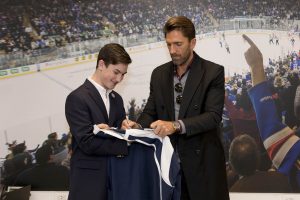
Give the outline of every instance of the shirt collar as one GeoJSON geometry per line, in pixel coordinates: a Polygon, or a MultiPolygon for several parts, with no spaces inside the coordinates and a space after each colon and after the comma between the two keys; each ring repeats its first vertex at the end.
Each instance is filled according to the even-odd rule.
{"type": "Polygon", "coordinates": [[[88,80],[94,85],[101,95],[104,94],[104,95],[108,95],[113,91],[111,90],[107,90],[102,86],[92,79],[92,77],[89,77],[88,80]]]}

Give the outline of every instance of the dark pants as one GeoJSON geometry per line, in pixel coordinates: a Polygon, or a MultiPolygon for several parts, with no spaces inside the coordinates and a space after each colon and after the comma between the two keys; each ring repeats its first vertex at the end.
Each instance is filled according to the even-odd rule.
{"type": "Polygon", "coordinates": [[[184,200],[190,200],[189,193],[188,195],[188,190],[185,177],[183,172],[181,169],[181,198],[179,199],[184,200]]]}

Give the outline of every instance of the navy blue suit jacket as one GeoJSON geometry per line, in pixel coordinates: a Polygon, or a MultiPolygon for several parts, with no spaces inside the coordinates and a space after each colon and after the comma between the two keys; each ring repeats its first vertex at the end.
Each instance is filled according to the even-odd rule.
{"type": "Polygon", "coordinates": [[[72,135],[72,150],[70,180],[69,200],[80,200],[84,199],[95,200],[103,200],[107,199],[107,166],[108,156],[127,155],[128,151],[126,142],[103,134],[102,132],[95,134],[93,132],[93,125],[103,123],[105,123],[112,127],[121,127],[121,123],[125,118],[125,112],[122,97],[114,91],[111,92],[109,96],[110,100],[110,112],[108,117],[104,103],[98,91],[90,81],[86,80],[81,86],[69,94],[66,100],[65,110],[66,116],[72,135]]]}

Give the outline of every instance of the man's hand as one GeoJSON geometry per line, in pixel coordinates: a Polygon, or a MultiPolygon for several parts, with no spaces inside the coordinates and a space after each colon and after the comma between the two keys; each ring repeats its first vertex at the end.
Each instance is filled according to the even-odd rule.
{"type": "Polygon", "coordinates": [[[101,123],[102,124],[97,124],[98,128],[103,129],[109,129],[110,128],[107,124],[101,123]]]}
{"type": "Polygon", "coordinates": [[[263,63],[263,58],[262,54],[255,44],[249,37],[244,34],[243,33],[243,38],[247,41],[250,46],[244,54],[247,62],[250,67],[251,71],[252,81],[253,86],[254,86],[266,80],[264,72],[263,63]]]}
{"type": "Polygon", "coordinates": [[[173,122],[169,121],[166,121],[158,120],[154,122],[150,125],[150,128],[153,128],[155,134],[161,136],[159,137],[164,137],[168,135],[170,135],[176,132],[176,130],[173,125],[173,122]]]}
{"type": "Polygon", "coordinates": [[[123,120],[121,129],[126,130],[126,129],[137,128],[141,128],[140,125],[135,122],[128,119],[124,119],[126,120],[123,120]]]}

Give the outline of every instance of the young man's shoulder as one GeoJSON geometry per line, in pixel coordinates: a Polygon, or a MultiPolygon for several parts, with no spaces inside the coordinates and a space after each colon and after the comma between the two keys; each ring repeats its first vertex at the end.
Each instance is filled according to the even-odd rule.
{"type": "Polygon", "coordinates": [[[70,92],[71,93],[67,96],[71,96],[76,95],[74,96],[81,94],[84,90],[85,92],[85,88],[84,84],[81,85],[77,87],[77,88],[70,92]]]}

